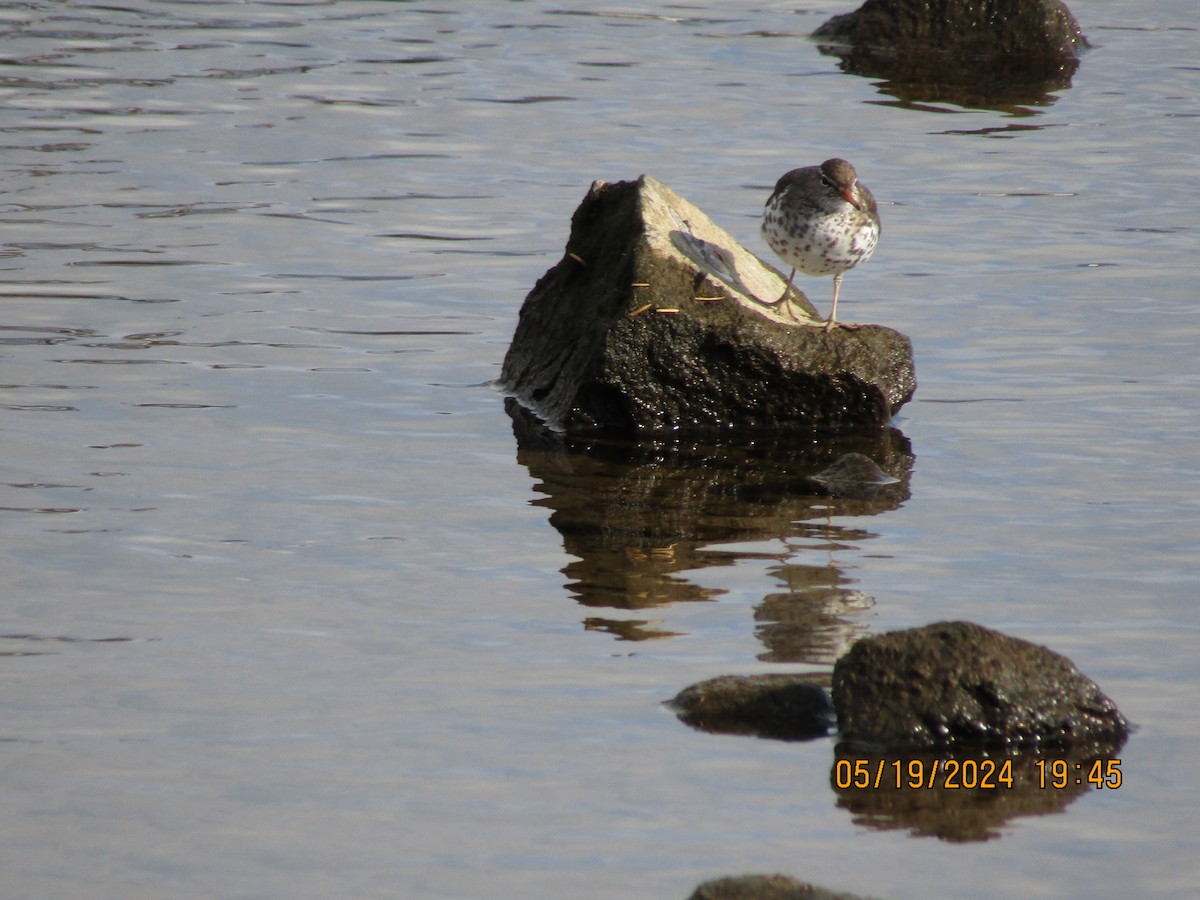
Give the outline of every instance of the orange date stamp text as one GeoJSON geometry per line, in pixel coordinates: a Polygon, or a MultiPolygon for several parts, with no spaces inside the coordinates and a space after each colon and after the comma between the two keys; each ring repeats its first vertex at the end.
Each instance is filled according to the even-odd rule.
{"type": "MultiPolygon", "coordinates": [[[[998,759],[855,759],[841,758],[835,762],[834,783],[838,790],[854,789],[969,790],[1000,790],[1013,788],[1015,783],[1013,760],[1007,757],[998,759]]],[[[1058,758],[1037,759],[1031,770],[1040,789],[1059,789],[1090,784],[1099,789],[1118,789],[1123,783],[1120,759],[1101,759],[1080,761],[1058,758]]]]}

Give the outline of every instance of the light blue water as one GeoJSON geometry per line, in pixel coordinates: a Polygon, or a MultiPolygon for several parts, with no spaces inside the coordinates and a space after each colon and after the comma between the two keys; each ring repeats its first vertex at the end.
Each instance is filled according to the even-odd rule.
{"type": "MultiPolygon", "coordinates": [[[[16,897],[685,897],[700,880],[748,871],[781,871],[834,889],[888,897],[1191,896],[1199,882],[1195,765],[1200,507],[1200,315],[1196,303],[1198,77],[1191,5],[1077,2],[1071,6],[1094,45],[1069,89],[1027,115],[898,104],[800,37],[842,9],[801,2],[652,7],[587,3],[26,4],[1,11],[0,418],[6,457],[0,487],[0,710],[0,894],[16,897]],[[839,314],[890,325],[913,337],[920,387],[898,422],[916,457],[905,503],[872,515],[778,504],[706,518],[703,532],[597,547],[571,529],[590,514],[617,526],[629,510],[594,487],[620,474],[601,460],[526,458],[492,388],[524,295],[563,251],[570,215],[592,181],[654,174],[764,256],[756,217],[779,173],[838,154],[851,159],[880,202],[885,232],[874,259],[846,277],[839,314]],[[1096,680],[1138,728],[1123,752],[1123,787],[1086,793],[1058,815],[1010,819],[993,841],[960,845],[858,826],[829,787],[832,743],[788,744],[692,733],[659,705],[686,685],[717,674],[812,668],[769,661],[770,622],[755,611],[781,598],[817,603],[817,659],[861,633],[964,617],[1053,647],[1096,680]],[[579,574],[598,571],[625,591],[587,593],[579,574]]],[[[708,476],[661,461],[663,536],[708,476]]],[[[802,284],[824,310],[828,283],[802,284]]]]}

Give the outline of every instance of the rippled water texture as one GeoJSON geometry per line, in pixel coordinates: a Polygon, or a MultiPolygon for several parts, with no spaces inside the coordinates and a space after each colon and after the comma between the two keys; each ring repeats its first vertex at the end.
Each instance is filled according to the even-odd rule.
{"type": "MultiPolygon", "coordinates": [[[[1196,787],[1200,391],[1196,176],[1200,88],[1194,3],[1073,2],[1092,44],[1069,85],[968,108],[846,72],[804,36],[840,8],[808,3],[430,3],[20,3],[0,9],[0,427],[3,431],[0,645],[0,893],[14,897],[685,897],[701,880],[745,872],[782,872],[838,890],[888,897],[1193,896],[1200,881],[1196,787]],[[855,444],[563,445],[510,420],[492,382],[527,290],[560,257],[572,212],[593,180],[655,175],[764,257],[757,216],[780,173],[836,155],[851,159],[879,201],[884,233],[874,258],[846,276],[838,317],[887,324],[913,337],[920,387],[891,434],[855,444]],[[962,617],[1066,653],[1116,701],[1137,729],[1122,752],[1122,787],[1065,791],[1040,807],[1008,807],[968,840],[865,811],[834,786],[833,740],[790,743],[693,732],[660,704],[689,684],[724,673],[809,672],[818,679],[856,636],[962,617]],[[873,497],[817,497],[802,478],[847,451],[870,454],[899,480],[873,497]]],[[[820,311],[828,310],[829,281],[800,280],[820,311]]]]}

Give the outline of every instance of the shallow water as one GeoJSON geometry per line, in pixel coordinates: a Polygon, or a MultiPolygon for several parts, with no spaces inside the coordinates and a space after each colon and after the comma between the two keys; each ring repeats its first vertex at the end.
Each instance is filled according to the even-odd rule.
{"type": "MultiPolygon", "coordinates": [[[[8,897],[682,897],[708,877],[776,870],[838,890],[881,896],[1192,896],[1199,881],[1195,765],[1200,504],[1194,164],[1200,108],[1192,5],[1076,2],[1071,6],[1093,43],[1071,85],[1037,106],[984,110],[899,100],[869,79],[846,74],[802,36],[841,9],[809,4],[274,3],[26,4],[1,11],[0,422],[7,451],[0,496],[5,601],[0,619],[1,886],[8,897]],[[852,159],[880,202],[885,232],[874,259],[846,277],[839,314],[890,325],[913,337],[920,385],[884,449],[906,477],[882,503],[820,502],[793,489],[796,467],[835,448],[659,446],[557,450],[517,431],[492,387],[526,292],[563,251],[570,215],[592,180],[657,176],[765,257],[756,218],[779,173],[836,154],[852,159]],[[965,617],[1066,653],[1116,701],[1137,729],[1122,753],[1123,786],[1082,792],[1051,815],[1015,815],[987,841],[954,842],[859,823],[831,787],[833,740],[792,744],[692,732],[660,705],[689,683],[727,672],[823,671],[857,634],[965,617]]],[[[824,310],[829,282],[802,284],[824,310]]]]}

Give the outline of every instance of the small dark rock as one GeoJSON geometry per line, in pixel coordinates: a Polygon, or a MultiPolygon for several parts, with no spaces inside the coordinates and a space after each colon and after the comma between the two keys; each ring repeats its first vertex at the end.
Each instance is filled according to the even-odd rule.
{"type": "Polygon", "coordinates": [[[761,433],[827,432],[881,429],[913,394],[916,385],[911,343],[905,336],[876,324],[823,330],[808,300],[795,291],[792,305],[811,317],[807,325],[794,323],[774,302],[785,290],[783,275],[754,256],[691,204],[654,179],[643,176],[635,182],[595,183],[574,215],[565,257],[541,278],[526,299],[501,374],[500,387],[549,426],[572,434],[714,433],[737,430],[761,433]]]}
{"type": "Polygon", "coordinates": [[[832,891],[779,874],[769,875],[748,875],[721,878],[701,883],[687,900],[860,900],[856,895],[832,891]]]}
{"type": "Polygon", "coordinates": [[[1123,743],[1129,727],[1114,703],[1068,659],[1046,648],[969,622],[944,622],[918,628],[863,638],[834,664],[832,693],[842,739],[898,750],[903,748],[935,749],[959,746],[1033,746],[1102,754],[1123,743]]]}
{"type": "Polygon", "coordinates": [[[833,709],[825,690],[805,675],[767,674],[751,676],[721,676],[698,683],[683,690],[669,704],[686,724],[703,731],[730,734],[746,734],[785,740],[805,740],[828,735],[833,723],[833,709]]]}
{"type": "Polygon", "coordinates": [[[971,107],[1042,102],[1046,92],[1069,86],[1081,53],[1088,45],[1074,16],[1061,0],[866,0],[858,10],[831,18],[813,33],[823,51],[839,56],[848,72],[892,81],[890,92],[915,101],[948,101],[971,107]]]}
{"type": "Polygon", "coordinates": [[[866,0],[858,10],[831,18],[814,32],[814,36],[896,52],[921,49],[928,52],[967,55],[980,59],[999,57],[1061,58],[1074,56],[1088,45],[1075,18],[1062,0],[866,0]]]}

